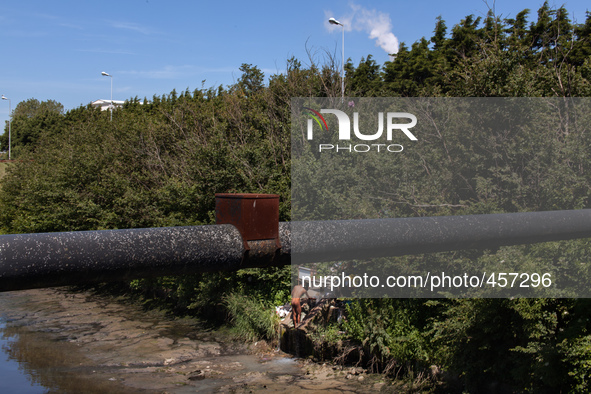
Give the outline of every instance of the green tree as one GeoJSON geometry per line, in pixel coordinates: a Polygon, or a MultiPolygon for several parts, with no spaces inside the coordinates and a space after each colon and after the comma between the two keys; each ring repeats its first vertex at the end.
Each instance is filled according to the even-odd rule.
{"type": "Polygon", "coordinates": [[[581,66],[591,58],[591,12],[587,11],[586,14],[586,19],[584,24],[575,25],[574,32],[576,39],[569,57],[570,61],[577,66],[581,66]]]}
{"type": "Polygon", "coordinates": [[[381,67],[376,62],[370,54],[366,58],[362,58],[358,66],[354,70],[351,65],[347,71],[348,96],[356,97],[365,97],[380,96],[382,85],[380,71],[381,67]]]}
{"type": "Polygon", "coordinates": [[[261,90],[264,86],[264,73],[257,67],[246,63],[241,65],[239,69],[243,72],[238,82],[238,87],[242,89],[247,96],[249,96],[261,90]]]}
{"type": "MultiPolygon", "coordinates": [[[[64,117],[64,108],[62,104],[52,100],[42,101],[32,98],[25,101],[19,102],[11,115],[11,139],[12,146],[18,153],[19,147],[34,147],[37,143],[42,134],[56,134],[60,132],[63,125],[64,117]]],[[[8,124],[5,125],[5,133],[1,137],[0,143],[4,146],[8,146],[8,124]]]]}

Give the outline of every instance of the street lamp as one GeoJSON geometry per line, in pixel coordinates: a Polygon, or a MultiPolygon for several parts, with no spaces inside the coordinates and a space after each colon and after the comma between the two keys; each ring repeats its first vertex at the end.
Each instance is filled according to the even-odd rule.
{"type": "Polygon", "coordinates": [[[344,25],[340,22],[335,19],[335,18],[330,18],[329,21],[330,24],[337,25],[342,27],[342,63],[341,82],[342,98],[342,102],[344,102],[344,61],[345,57],[344,52],[344,25]]]}
{"type": "Polygon", "coordinates": [[[2,100],[8,100],[9,102],[9,160],[11,160],[11,100],[3,95],[1,96],[2,100]]]}
{"type": "Polygon", "coordinates": [[[111,114],[110,119],[112,122],[113,104],[112,94],[113,92],[113,79],[112,75],[109,74],[103,71],[102,73],[101,71],[101,75],[106,76],[111,78],[111,99],[110,108],[111,114]]]}

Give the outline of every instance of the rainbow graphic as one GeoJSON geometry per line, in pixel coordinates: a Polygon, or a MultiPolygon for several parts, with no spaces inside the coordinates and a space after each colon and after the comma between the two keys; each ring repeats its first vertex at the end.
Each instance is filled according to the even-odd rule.
{"type": "Polygon", "coordinates": [[[308,113],[317,123],[320,127],[322,131],[322,129],[328,131],[328,127],[326,122],[323,116],[318,112],[308,107],[303,107],[304,110],[308,111],[308,113]]]}

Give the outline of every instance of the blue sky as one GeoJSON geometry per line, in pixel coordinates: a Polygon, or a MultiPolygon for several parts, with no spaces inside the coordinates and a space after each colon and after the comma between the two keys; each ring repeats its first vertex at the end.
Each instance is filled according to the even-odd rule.
{"type": "MultiPolygon", "coordinates": [[[[113,75],[113,100],[124,100],[137,96],[141,99],[181,90],[232,84],[240,77],[240,64],[247,63],[255,65],[268,75],[283,72],[287,58],[294,56],[308,65],[307,48],[321,62],[323,53],[328,52],[341,59],[341,27],[330,25],[327,21],[331,15],[345,24],[345,56],[356,64],[370,53],[380,65],[388,60],[388,50],[396,46],[396,41],[411,44],[424,36],[431,37],[436,17],[442,15],[449,29],[467,15],[484,16],[488,9],[487,3],[478,0],[444,1],[341,1],[337,0],[284,2],[280,1],[248,1],[146,0],[59,1],[20,0],[1,2],[0,11],[0,93],[10,98],[13,109],[20,101],[35,98],[41,101],[51,99],[61,102],[67,110],[110,96],[110,79],[101,75],[102,70],[113,75]]],[[[531,21],[544,1],[506,0],[491,1],[497,15],[512,17],[525,8],[532,9],[531,21]]],[[[555,7],[564,4],[574,21],[584,22],[589,1],[573,0],[562,3],[549,3],[555,7]]],[[[8,101],[0,101],[0,124],[4,125],[8,117],[8,101]]]]}

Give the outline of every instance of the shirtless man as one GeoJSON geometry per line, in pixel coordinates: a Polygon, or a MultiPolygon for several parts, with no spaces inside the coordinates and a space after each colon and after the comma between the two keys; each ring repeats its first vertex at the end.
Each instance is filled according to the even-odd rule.
{"type": "Polygon", "coordinates": [[[291,296],[292,316],[295,328],[299,325],[301,318],[301,305],[300,300],[305,294],[308,298],[307,288],[309,287],[304,288],[301,284],[301,280],[298,278],[298,284],[293,288],[291,296]]]}

